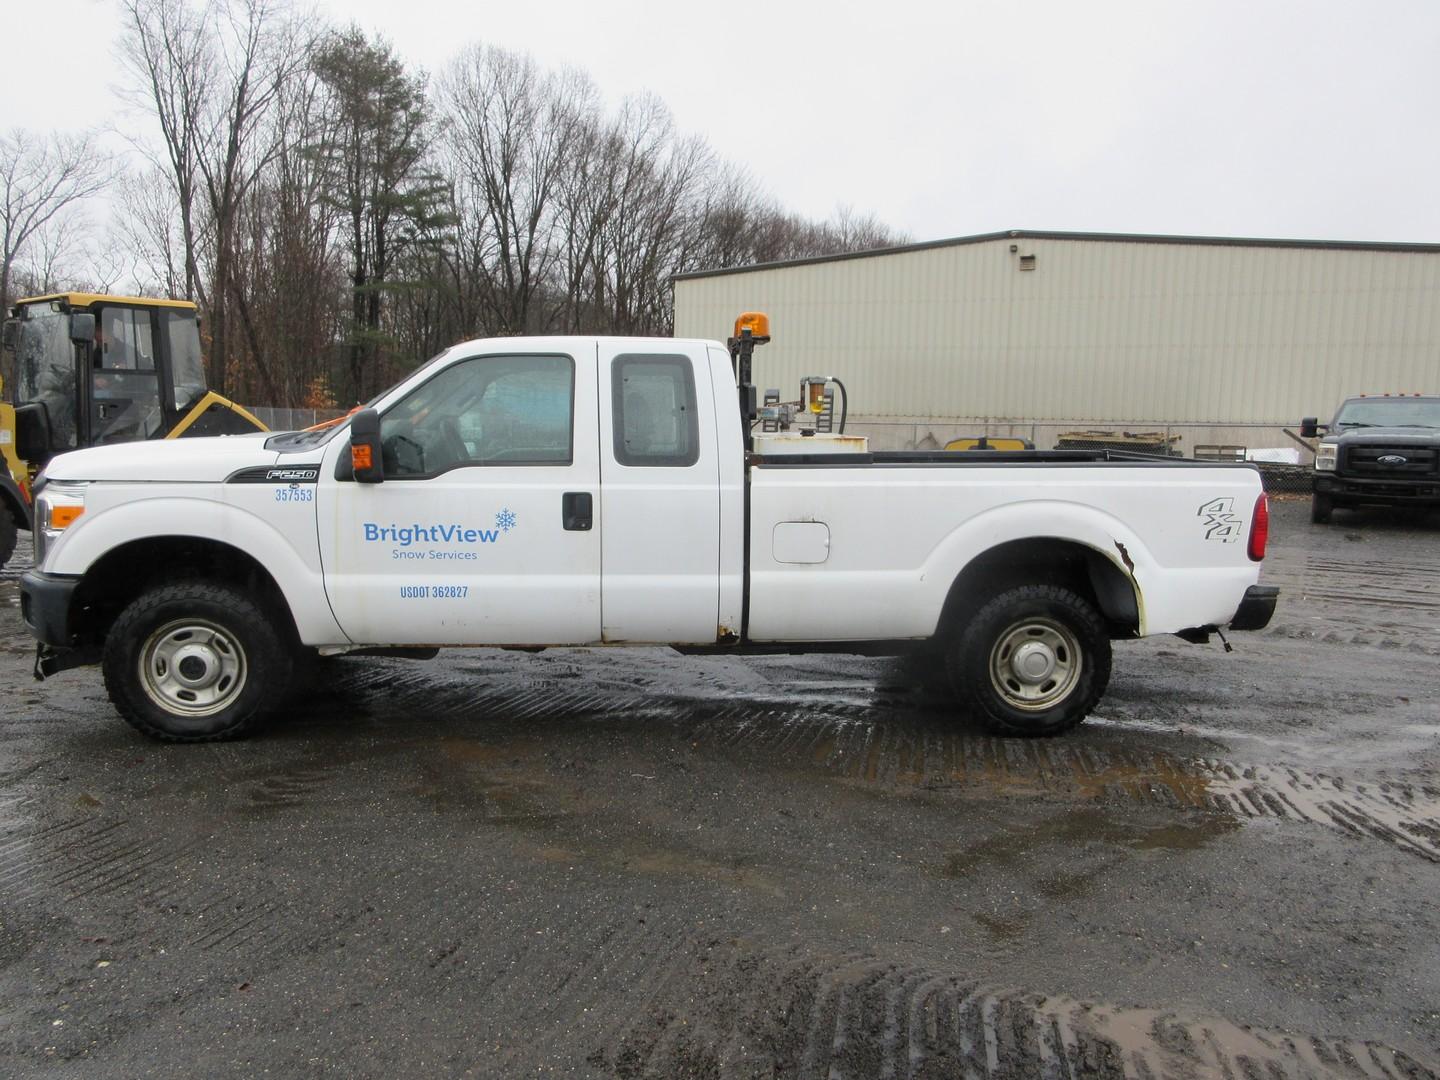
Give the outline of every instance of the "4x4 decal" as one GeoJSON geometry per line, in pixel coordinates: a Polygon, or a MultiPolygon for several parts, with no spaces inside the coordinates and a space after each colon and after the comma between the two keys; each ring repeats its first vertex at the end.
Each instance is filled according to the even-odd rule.
{"type": "Polygon", "coordinates": [[[1223,543],[1232,543],[1237,541],[1241,535],[1242,519],[1234,513],[1234,498],[1224,497],[1211,500],[1200,507],[1196,515],[1205,519],[1202,523],[1206,540],[1217,540],[1223,543]]]}

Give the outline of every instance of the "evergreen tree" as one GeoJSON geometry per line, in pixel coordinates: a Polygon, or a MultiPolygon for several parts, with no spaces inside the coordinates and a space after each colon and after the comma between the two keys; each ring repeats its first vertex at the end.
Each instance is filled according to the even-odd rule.
{"type": "MultiPolygon", "coordinates": [[[[325,195],[343,217],[350,268],[350,313],[348,333],[349,398],[364,402],[389,374],[391,337],[384,328],[384,303],[387,292],[418,284],[397,278],[405,253],[418,244],[434,243],[447,222],[448,186],[426,166],[431,128],[424,76],[410,75],[385,41],[369,39],[354,25],[323,42],[314,54],[313,68],[331,96],[333,128],[316,148],[327,160],[325,195]]],[[[409,260],[409,265],[424,265],[421,260],[409,260]]]]}

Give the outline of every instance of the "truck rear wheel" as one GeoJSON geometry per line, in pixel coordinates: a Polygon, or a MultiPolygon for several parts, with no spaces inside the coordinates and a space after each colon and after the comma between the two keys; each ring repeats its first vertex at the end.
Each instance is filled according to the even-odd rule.
{"type": "Polygon", "coordinates": [[[164,742],[201,742],[236,738],[253,732],[285,697],[292,670],[292,660],[274,623],[254,601],[233,586],[188,582],[148,590],[127,606],[113,624],[105,642],[102,665],[108,694],[123,718],[140,732],[164,742]]]}
{"type": "Polygon", "coordinates": [[[1026,736],[1054,736],[1078,726],[1090,712],[1108,685],[1111,668],[1111,645],[1103,620],[1092,604],[1068,589],[1046,585],[1016,587],[996,595],[981,607],[959,636],[948,657],[950,675],[960,702],[999,734],[1026,736]]]}

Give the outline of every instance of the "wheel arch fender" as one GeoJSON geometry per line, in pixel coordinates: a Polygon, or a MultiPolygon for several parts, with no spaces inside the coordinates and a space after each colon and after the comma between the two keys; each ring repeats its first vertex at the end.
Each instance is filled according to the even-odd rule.
{"type": "Polygon", "coordinates": [[[168,576],[187,573],[210,574],[222,580],[242,580],[252,572],[272,589],[274,598],[282,603],[301,642],[348,642],[324,599],[323,578],[318,566],[309,566],[282,533],[254,515],[220,502],[197,504],[195,499],[159,498],[120,503],[84,517],[59,537],[44,569],[49,573],[83,578],[74,605],[101,594],[109,599],[103,607],[112,610],[120,598],[168,576]],[[155,522],[165,521],[170,527],[157,534],[155,522]],[[123,571],[124,581],[110,576],[123,571]]]}
{"type": "Polygon", "coordinates": [[[1114,637],[1144,633],[1145,614],[1142,581],[1155,560],[1144,542],[1120,520],[1096,508],[1058,500],[1040,500],[994,508],[973,517],[945,537],[926,560],[925,577],[949,583],[940,609],[936,613],[936,634],[951,633],[979,596],[1010,584],[1049,583],[1065,585],[1094,602],[1109,624],[1114,637]]]}

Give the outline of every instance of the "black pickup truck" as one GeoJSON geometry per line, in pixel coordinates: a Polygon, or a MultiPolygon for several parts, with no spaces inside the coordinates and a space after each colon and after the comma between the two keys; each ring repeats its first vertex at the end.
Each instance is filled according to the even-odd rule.
{"type": "Polygon", "coordinates": [[[1313,416],[1302,421],[1301,434],[1310,439],[1326,433],[1316,449],[1312,522],[1327,523],[1333,509],[1369,505],[1440,507],[1440,396],[1377,396],[1346,399],[1329,425],[1320,425],[1313,416]]]}

